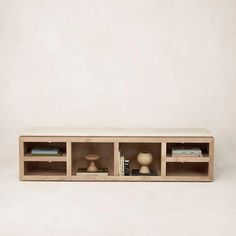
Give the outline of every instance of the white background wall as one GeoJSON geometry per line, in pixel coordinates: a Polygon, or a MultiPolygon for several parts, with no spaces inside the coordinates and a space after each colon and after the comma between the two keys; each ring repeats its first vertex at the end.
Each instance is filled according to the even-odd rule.
{"type": "MultiPolygon", "coordinates": [[[[30,126],[138,127],[206,127],[212,131],[216,139],[216,165],[218,170],[236,157],[225,155],[231,150],[235,151],[236,139],[235,119],[236,115],[235,95],[236,81],[236,1],[232,0],[132,0],[104,0],[100,1],[90,0],[48,0],[0,0],[0,121],[1,165],[12,169],[17,176],[18,160],[18,136],[23,129],[30,126]]],[[[216,172],[216,176],[223,172],[216,172]]],[[[235,165],[233,160],[230,165],[235,165]]]]}
{"type": "Polygon", "coordinates": [[[20,131],[29,126],[45,126],[144,127],[207,127],[213,132],[220,148],[224,144],[231,145],[236,136],[235,120],[236,112],[235,98],[236,78],[236,1],[204,0],[159,1],[155,0],[121,1],[112,1],[50,0],[24,1],[9,0],[0,2],[0,115],[0,129],[3,148],[12,154],[15,162],[17,152],[16,141],[20,131]]]}

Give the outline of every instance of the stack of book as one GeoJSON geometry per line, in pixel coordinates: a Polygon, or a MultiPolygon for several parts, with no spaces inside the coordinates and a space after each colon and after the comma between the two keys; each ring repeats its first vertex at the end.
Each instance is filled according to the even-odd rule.
{"type": "Polygon", "coordinates": [[[156,170],[150,170],[150,173],[144,174],[139,172],[139,169],[132,169],[132,176],[158,176],[158,174],[156,170]]]}
{"type": "Polygon", "coordinates": [[[171,151],[171,156],[174,157],[201,157],[203,156],[202,151],[200,148],[172,148],[171,151]]]}
{"type": "Polygon", "coordinates": [[[62,153],[59,148],[49,147],[43,147],[41,148],[33,148],[30,153],[31,155],[44,156],[60,156],[62,153]]]}
{"type": "Polygon", "coordinates": [[[78,170],[76,174],[78,176],[108,176],[108,170],[107,168],[99,169],[98,171],[94,172],[88,172],[87,169],[82,168],[78,168],[78,170]]]}
{"type": "Polygon", "coordinates": [[[119,175],[124,176],[129,176],[130,174],[130,161],[129,159],[125,159],[125,157],[124,156],[120,156],[120,150],[119,152],[119,175]]]}
{"type": "Polygon", "coordinates": [[[126,159],[124,161],[124,174],[125,176],[129,176],[130,174],[130,160],[126,159]]]}

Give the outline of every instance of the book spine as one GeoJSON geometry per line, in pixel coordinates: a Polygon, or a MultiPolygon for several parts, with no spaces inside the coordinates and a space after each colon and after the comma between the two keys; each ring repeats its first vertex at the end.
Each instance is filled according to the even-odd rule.
{"type": "Polygon", "coordinates": [[[124,173],[124,156],[121,156],[120,160],[121,164],[121,174],[123,177],[124,173]]]}
{"type": "Polygon", "coordinates": [[[58,151],[41,151],[33,150],[32,149],[31,154],[50,154],[48,155],[53,154],[58,154],[58,151]]]}
{"type": "Polygon", "coordinates": [[[199,155],[203,153],[200,151],[172,151],[172,154],[181,154],[179,155],[184,154],[192,154],[199,155]]]}
{"type": "Polygon", "coordinates": [[[170,156],[175,157],[203,157],[203,155],[201,154],[173,154],[170,156]]]}
{"type": "Polygon", "coordinates": [[[125,176],[129,176],[130,174],[130,160],[124,160],[124,174],[125,176]]]}

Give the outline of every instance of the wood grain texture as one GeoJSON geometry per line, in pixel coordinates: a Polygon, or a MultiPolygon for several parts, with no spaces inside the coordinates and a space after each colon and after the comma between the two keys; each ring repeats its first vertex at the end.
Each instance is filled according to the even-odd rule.
{"type": "Polygon", "coordinates": [[[22,134],[22,136],[34,136],[32,137],[39,136],[62,136],[87,137],[85,136],[92,137],[136,137],[158,137],[156,136],[163,137],[212,137],[212,135],[207,129],[193,128],[184,128],[186,129],[180,128],[155,128],[157,129],[149,128],[89,128],[67,127],[32,127],[25,130],[22,134]]]}
{"type": "Polygon", "coordinates": [[[167,157],[166,160],[166,162],[209,162],[210,158],[206,157],[167,157]]]}
{"type": "Polygon", "coordinates": [[[72,174],[72,154],[71,152],[72,146],[71,142],[67,142],[66,145],[66,156],[67,164],[66,169],[67,175],[69,178],[72,174]]]}
{"type": "MultiPolygon", "coordinates": [[[[133,181],[205,181],[213,181],[214,147],[214,140],[212,136],[194,136],[196,129],[191,135],[191,130],[184,130],[182,133],[188,133],[187,136],[103,136],[61,136],[63,135],[52,136],[21,136],[19,140],[19,175],[21,180],[44,181],[133,181]],[[125,158],[130,160],[132,169],[138,169],[137,156],[140,151],[149,151],[153,156],[153,161],[149,168],[157,170],[158,176],[119,176],[119,157],[118,150],[125,158]],[[84,156],[95,153],[102,157],[96,163],[101,168],[108,168],[109,172],[109,176],[76,176],[77,168],[87,168],[88,162],[84,156]],[[204,157],[170,157],[167,152],[170,147],[174,145],[178,146],[179,144],[188,146],[195,145],[204,149],[206,153],[204,157]],[[62,149],[66,150],[64,154],[60,157],[50,157],[31,156],[26,153],[35,145],[52,146],[58,146],[62,149]]],[[[177,133],[181,133],[180,129],[177,133]]],[[[170,130],[166,133],[170,134],[170,130]]]]}
{"type": "Polygon", "coordinates": [[[22,180],[24,176],[24,159],[23,161],[24,155],[24,143],[22,139],[19,139],[19,176],[20,180],[22,180]]]}
{"type": "Polygon", "coordinates": [[[119,160],[120,156],[118,155],[119,151],[119,144],[118,142],[114,142],[114,176],[118,176],[119,174],[119,160]]]}
{"type": "Polygon", "coordinates": [[[166,176],[166,157],[167,147],[166,143],[162,143],[161,148],[161,176],[164,177],[166,176]]]}
{"type": "Polygon", "coordinates": [[[214,165],[214,140],[213,138],[209,144],[209,158],[210,156],[209,164],[208,175],[209,173],[209,177],[213,182],[214,175],[213,177],[213,173],[214,169],[213,171],[214,165]]]}

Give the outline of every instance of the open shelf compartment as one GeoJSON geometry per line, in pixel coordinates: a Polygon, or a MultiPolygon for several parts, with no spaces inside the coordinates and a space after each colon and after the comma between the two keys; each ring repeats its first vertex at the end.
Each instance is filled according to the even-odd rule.
{"type": "Polygon", "coordinates": [[[166,151],[167,157],[172,157],[171,152],[172,148],[178,148],[182,149],[183,147],[183,149],[190,148],[200,148],[202,152],[203,155],[201,156],[204,158],[209,158],[209,143],[191,143],[185,142],[187,143],[179,143],[175,142],[177,143],[167,143],[167,149],[166,151]]]}
{"type": "Polygon", "coordinates": [[[188,162],[183,163],[177,162],[168,162],[170,163],[166,163],[166,176],[204,176],[208,176],[208,166],[209,164],[204,162],[200,163],[199,161],[198,163],[188,162]]]}
{"type": "Polygon", "coordinates": [[[66,161],[66,142],[24,142],[24,160],[27,161],[55,161],[66,161]],[[33,155],[32,156],[31,151],[34,148],[59,148],[60,152],[60,155],[33,155]]]}
{"type": "MultiPolygon", "coordinates": [[[[107,143],[89,142],[91,143],[83,142],[79,143],[77,142],[73,142],[72,145],[72,175],[77,175],[78,169],[82,169],[86,170],[88,168],[90,161],[89,161],[84,158],[88,155],[99,155],[100,157],[99,159],[95,161],[96,166],[100,169],[108,169],[108,175],[114,175],[114,143],[107,143]]],[[[96,173],[93,174],[96,175],[96,173]]]]}
{"type": "Polygon", "coordinates": [[[137,160],[137,157],[140,152],[147,152],[152,154],[153,160],[151,164],[149,166],[150,171],[156,176],[160,176],[161,174],[161,143],[119,143],[119,146],[120,156],[124,156],[125,160],[128,159],[130,162],[130,175],[132,175],[132,170],[136,170],[136,174],[140,168],[140,165],[137,160]]]}
{"type": "Polygon", "coordinates": [[[66,162],[41,162],[34,161],[36,162],[25,162],[24,165],[24,175],[44,176],[66,176],[66,162]]]}

